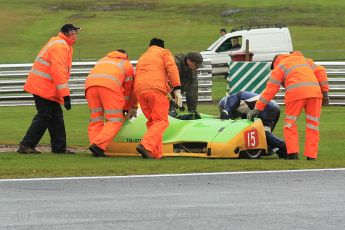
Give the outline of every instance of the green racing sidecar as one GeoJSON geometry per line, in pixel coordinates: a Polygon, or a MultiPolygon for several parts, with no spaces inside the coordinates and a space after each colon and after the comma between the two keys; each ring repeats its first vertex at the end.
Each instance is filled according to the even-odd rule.
{"type": "MultiPolygon", "coordinates": [[[[175,118],[169,116],[169,126],[166,130],[163,137],[163,156],[167,156],[172,157],[177,156],[194,157],[217,158],[253,158],[258,159],[263,155],[267,154],[267,145],[264,127],[260,119],[257,119],[253,122],[246,119],[234,120],[222,120],[210,115],[202,114],[196,120],[194,114],[190,113],[182,113],[175,118]]],[[[137,117],[125,121],[120,131],[111,143],[107,146],[106,155],[111,156],[141,156],[136,152],[136,148],[147,129],[146,124],[147,120],[139,108],[137,117]]]]}

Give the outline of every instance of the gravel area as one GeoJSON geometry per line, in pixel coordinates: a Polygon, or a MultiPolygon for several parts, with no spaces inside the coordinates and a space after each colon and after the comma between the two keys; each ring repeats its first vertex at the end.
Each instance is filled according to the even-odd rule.
{"type": "MultiPolygon", "coordinates": [[[[0,152],[16,152],[19,146],[20,145],[10,144],[0,144],[0,152]]],[[[50,145],[38,145],[35,149],[41,152],[51,152],[51,150],[50,145]]],[[[77,147],[73,146],[75,147],[69,147],[67,148],[76,152],[89,152],[88,148],[86,147],[77,147]]]]}

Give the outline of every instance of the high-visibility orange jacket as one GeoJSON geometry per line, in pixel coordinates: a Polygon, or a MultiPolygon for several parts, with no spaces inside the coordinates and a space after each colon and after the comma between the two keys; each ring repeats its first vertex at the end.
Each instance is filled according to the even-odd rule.
{"type": "Polygon", "coordinates": [[[72,64],[73,49],[72,46],[74,41],[70,39],[60,32],[57,37],[52,37],[44,47],[40,51],[35,60],[32,68],[29,73],[27,80],[24,86],[24,90],[28,92],[49,100],[55,101],[62,104],[64,96],[69,96],[70,92],[68,84],[68,80],[70,76],[70,72],[72,64]]]}
{"type": "Polygon", "coordinates": [[[322,93],[330,91],[329,90],[328,78],[327,75],[326,70],[323,66],[315,64],[312,59],[307,59],[307,61],[310,65],[314,72],[315,76],[316,76],[320,86],[321,90],[322,93]]]}
{"type": "Polygon", "coordinates": [[[133,90],[134,73],[133,66],[128,59],[128,55],[117,51],[114,51],[109,53],[103,58],[98,61],[95,66],[87,77],[85,84],[85,92],[89,87],[96,86],[100,86],[108,88],[114,91],[120,92],[124,94],[125,105],[124,110],[128,110],[132,106],[137,106],[132,104],[134,99],[131,100],[132,88],[133,90]]]}
{"type": "Polygon", "coordinates": [[[180,81],[178,69],[173,56],[169,50],[153,45],[139,58],[138,63],[136,67],[135,82],[134,90],[136,95],[143,94],[149,92],[158,92],[168,94],[171,90],[168,81],[174,87],[180,86],[180,81]]]}
{"type": "Polygon", "coordinates": [[[328,92],[329,89],[328,84],[327,75],[324,67],[318,66],[310,59],[306,59],[300,52],[296,51],[289,55],[281,55],[275,60],[274,67],[265,89],[261,95],[255,106],[258,110],[262,111],[279,90],[281,84],[286,88],[285,99],[285,103],[287,103],[302,99],[315,97],[316,98],[321,98],[323,97],[321,92],[328,92]]]}

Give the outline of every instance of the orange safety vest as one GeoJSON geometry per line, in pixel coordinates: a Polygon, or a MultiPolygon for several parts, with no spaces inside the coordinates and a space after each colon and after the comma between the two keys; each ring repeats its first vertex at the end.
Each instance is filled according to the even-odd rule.
{"type": "Polygon", "coordinates": [[[136,68],[135,86],[134,88],[136,96],[142,94],[149,92],[158,92],[168,94],[170,91],[169,81],[173,87],[180,86],[180,81],[178,69],[173,56],[169,50],[153,45],[139,58],[136,68]]]}
{"type": "Polygon", "coordinates": [[[134,97],[132,93],[134,77],[134,73],[133,66],[128,59],[128,55],[117,51],[114,51],[109,53],[103,58],[98,61],[95,66],[87,77],[85,84],[85,92],[89,87],[96,86],[100,86],[105,87],[114,91],[120,92],[124,95],[125,105],[124,109],[127,110],[132,106],[136,106],[135,103],[135,99],[131,98],[134,97]]]}
{"type": "Polygon", "coordinates": [[[289,55],[281,55],[275,60],[274,67],[265,89],[256,104],[256,108],[261,111],[265,108],[279,90],[280,86],[282,85],[286,88],[285,99],[285,103],[287,103],[302,99],[315,97],[318,98],[322,98],[322,92],[328,92],[329,89],[326,71],[324,67],[316,65],[311,59],[306,59],[300,52],[296,51],[289,55]]]}
{"type": "Polygon", "coordinates": [[[70,92],[68,82],[72,65],[73,48],[72,47],[74,41],[70,39],[61,32],[56,37],[52,37],[48,42],[41,50],[37,56],[30,71],[26,82],[23,89],[28,92],[49,100],[55,101],[62,104],[64,96],[69,96],[70,92]]]}

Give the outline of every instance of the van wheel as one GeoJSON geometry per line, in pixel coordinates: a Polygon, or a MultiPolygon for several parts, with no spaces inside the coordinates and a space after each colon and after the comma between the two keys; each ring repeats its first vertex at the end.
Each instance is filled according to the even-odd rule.
{"type": "Polygon", "coordinates": [[[247,149],[249,150],[244,150],[239,153],[239,157],[245,159],[258,159],[263,155],[264,151],[263,149],[247,149]]]}

